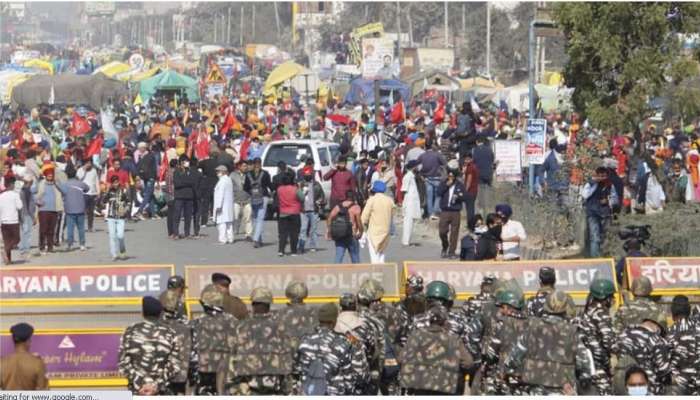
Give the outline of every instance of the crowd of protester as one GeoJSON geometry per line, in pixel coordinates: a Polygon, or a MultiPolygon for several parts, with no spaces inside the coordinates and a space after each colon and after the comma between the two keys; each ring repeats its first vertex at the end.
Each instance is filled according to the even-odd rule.
{"type": "MultiPolygon", "coordinates": [[[[65,242],[67,248],[86,248],[85,230],[93,231],[95,215],[108,219],[112,258],[125,258],[124,222],[164,218],[168,237],[173,240],[201,238],[203,225],[218,225],[218,243],[232,243],[240,238],[259,248],[272,238],[265,236],[265,217],[277,218],[279,255],[297,254],[318,249],[320,220],[326,216],[327,236],[335,242],[338,263],[347,250],[353,263],[360,261],[359,248],[368,247],[371,262],[381,260],[390,237],[398,233],[402,246],[415,246],[416,222],[437,220],[443,258],[459,258],[457,245],[461,238],[463,259],[519,259],[519,243],[527,239],[523,225],[509,220],[512,208],[500,216],[493,212],[497,162],[491,141],[523,138],[527,116],[466,102],[458,106],[438,96],[382,106],[378,113],[370,107],[351,107],[329,99],[308,108],[289,96],[273,101],[243,93],[194,104],[158,96],[146,105],[131,105],[127,99],[114,103],[109,111],[45,105],[29,110],[4,108],[0,127],[3,150],[3,190],[13,189],[20,197],[7,195],[0,203],[6,263],[15,247],[26,257],[30,254],[32,230],[39,229],[39,253],[48,252],[65,242]],[[281,162],[274,177],[261,167],[264,148],[277,140],[306,138],[332,141],[341,145],[331,171],[321,176],[311,156],[295,169],[281,162]],[[330,193],[325,193],[319,184],[325,180],[331,183],[330,193]],[[74,230],[78,231],[78,244],[74,243],[74,230]]],[[[652,125],[626,135],[620,134],[601,144],[602,132],[587,126],[576,114],[548,114],[548,151],[543,164],[536,167],[536,193],[565,209],[584,203],[591,256],[599,256],[604,232],[614,212],[655,213],[662,212],[666,203],[700,202],[698,166],[698,126],[673,124],[663,130],[652,125]],[[597,161],[600,165],[592,175],[582,165],[597,161]]]]}

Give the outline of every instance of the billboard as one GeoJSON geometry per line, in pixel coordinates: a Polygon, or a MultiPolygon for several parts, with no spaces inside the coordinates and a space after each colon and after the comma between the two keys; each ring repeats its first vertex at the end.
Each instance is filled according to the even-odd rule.
{"type": "Polygon", "coordinates": [[[626,258],[628,283],[631,290],[631,285],[634,279],[644,275],[649,278],[652,284],[653,290],[652,294],[659,295],[667,294],[670,295],[680,294],[691,295],[696,294],[700,295],[700,257],[650,257],[646,258],[626,258]]]}
{"type": "Polygon", "coordinates": [[[494,140],[494,154],[497,161],[496,170],[495,172],[497,181],[502,182],[520,182],[522,179],[522,159],[521,142],[518,140],[494,140]]]}
{"type": "Polygon", "coordinates": [[[394,44],[391,39],[384,37],[378,38],[362,38],[362,76],[366,79],[391,79],[393,75],[394,53],[394,44]]]}
{"type": "Polygon", "coordinates": [[[54,304],[140,304],[141,298],[146,295],[157,296],[167,288],[167,280],[174,272],[174,265],[101,265],[99,266],[48,266],[26,267],[8,267],[0,269],[0,305],[54,304]]]}
{"type": "MultiPolygon", "coordinates": [[[[126,380],[120,376],[118,368],[118,360],[120,340],[123,330],[115,329],[93,330],[87,328],[83,329],[36,331],[31,340],[31,351],[44,361],[51,387],[81,386],[85,385],[85,380],[92,380],[96,385],[105,386],[126,386],[126,380]]],[[[0,356],[4,357],[14,352],[14,346],[10,332],[4,331],[0,336],[0,356]]]]}
{"type": "Polygon", "coordinates": [[[103,2],[96,1],[84,2],[85,9],[85,13],[89,16],[108,16],[114,14],[116,10],[115,2],[111,1],[101,1],[103,2]]]}
{"type": "Polygon", "coordinates": [[[346,264],[342,265],[332,264],[322,265],[234,265],[212,266],[185,266],[185,277],[188,287],[186,295],[188,301],[196,301],[204,287],[211,282],[211,275],[216,272],[227,274],[232,280],[230,287],[231,293],[247,302],[253,289],[259,287],[265,287],[270,289],[276,302],[286,302],[285,290],[290,281],[297,280],[305,282],[309,290],[309,296],[308,301],[313,302],[333,301],[338,299],[341,294],[348,292],[356,292],[364,280],[370,278],[378,280],[384,288],[386,300],[398,299],[400,294],[399,277],[399,270],[397,264],[346,264]]]}
{"type": "Polygon", "coordinates": [[[579,260],[545,260],[500,262],[496,261],[452,262],[420,262],[410,261],[404,262],[404,278],[412,274],[417,274],[423,277],[426,283],[436,280],[445,281],[454,287],[459,299],[465,299],[480,292],[480,286],[484,277],[489,275],[493,275],[500,279],[508,280],[514,278],[526,294],[535,294],[539,288],[539,282],[538,273],[540,268],[546,266],[553,268],[556,274],[556,287],[572,295],[582,296],[588,294],[590,283],[597,277],[609,279],[615,282],[614,264],[612,259],[581,259],[579,260]]]}
{"type": "Polygon", "coordinates": [[[546,147],[546,137],[547,121],[544,119],[528,119],[526,131],[526,154],[528,158],[528,164],[534,164],[536,165],[544,163],[546,147]]]}

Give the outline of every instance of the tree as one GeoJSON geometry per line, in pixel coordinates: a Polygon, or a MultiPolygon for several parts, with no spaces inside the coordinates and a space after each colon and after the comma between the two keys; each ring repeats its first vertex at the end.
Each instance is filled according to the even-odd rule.
{"type": "Polygon", "coordinates": [[[639,122],[651,115],[650,98],[660,95],[670,80],[681,82],[687,77],[688,68],[678,68],[687,61],[680,54],[679,34],[696,32],[700,18],[700,6],[693,3],[634,3],[628,2],[582,3],[565,2],[554,5],[554,18],[566,37],[566,52],[569,59],[563,72],[568,86],[576,88],[573,97],[574,106],[587,117],[597,127],[607,130],[636,130],[639,122]]]}

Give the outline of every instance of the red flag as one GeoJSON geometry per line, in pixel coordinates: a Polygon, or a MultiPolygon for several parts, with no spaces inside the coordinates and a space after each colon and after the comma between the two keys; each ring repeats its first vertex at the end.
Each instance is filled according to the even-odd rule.
{"type": "Polygon", "coordinates": [[[23,133],[22,131],[26,123],[25,119],[21,116],[20,118],[14,121],[10,126],[10,131],[16,135],[19,135],[23,133]]]}
{"type": "Polygon", "coordinates": [[[161,162],[159,174],[159,181],[163,181],[165,177],[165,174],[169,168],[169,161],[167,156],[167,152],[163,152],[162,162],[161,162]]]}
{"type": "Polygon", "coordinates": [[[244,139],[241,144],[239,154],[240,152],[240,160],[245,161],[247,160],[247,156],[248,150],[250,143],[249,137],[246,135],[244,139]]]}
{"type": "Polygon", "coordinates": [[[71,136],[83,136],[91,130],[90,125],[85,118],[80,117],[76,112],[73,112],[73,116],[72,127],[70,131],[71,136]]]}
{"type": "Polygon", "coordinates": [[[401,100],[393,106],[393,107],[390,114],[390,120],[393,124],[397,124],[404,121],[405,119],[405,112],[404,108],[403,101],[401,100]]]}
{"type": "Polygon", "coordinates": [[[85,151],[85,159],[91,158],[92,156],[96,154],[100,154],[101,151],[103,146],[104,140],[102,136],[103,135],[98,135],[98,136],[92,139],[89,144],[85,151]]]}
{"type": "Polygon", "coordinates": [[[236,119],[232,112],[231,107],[228,107],[224,119],[224,123],[220,131],[222,135],[226,135],[234,125],[236,123],[236,119]]]}
{"type": "Polygon", "coordinates": [[[434,114],[434,118],[433,118],[435,123],[438,124],[443,122],[445,117],[445,100],[444,96],[441,96],[438,100],[436,109],[434,114]]]}

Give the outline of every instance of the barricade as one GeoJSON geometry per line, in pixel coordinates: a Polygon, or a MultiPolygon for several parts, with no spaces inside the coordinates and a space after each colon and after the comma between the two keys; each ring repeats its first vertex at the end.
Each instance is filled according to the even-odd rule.
{"type": "Polygon", "coordinates": [[[247,265],[185,266],[185,277],[188,287],[186,291],[187,304],[196,312],[200,310],[198,299],[203,288],[211,282],[211,275],[216,272],[227,274],[232,280],[230,288],[232,295],[240,297],[244,302],[249,303],[252,290],[257,287],[267,287],[272,291],[274,304],[278,305],[286,303],[285,290],[289,282],[296,280],[305,282],[309,290],[309,297],[304,301],[312,303],[337,302],[340,295],[347,292],[356,293],[363,281],[369,277],[380,281],[385,290],[384,301],[395,301],[399,299],[401,287],[399,280],[400,271],[397,264],[315,264],[301,264],[299,265],[247,265]]]}
{"type": "Polygon", "coordinates": [[[615,277],[613,259],[604,259],[551,260],[515,261],[475,261],[433,262],[405,261],[403,270],[402,283],[411,274],[417,274],[422,276],[426,285],[432,280],[442,280],[453,286],[459,300],[465,300],[479,293],[482,281],[485,276],[493,275],[500,279],[509,279],[514,278],[522,289],[526,297],[535,295],[539,287],[538,271],[541,267],[548,266],[554,269],[557,277],[556,287],[568,293],[579,303],[588,295],[590,283],[596,277],[611,279],[619,293],[615,277]]]}
{"type": "Polygon", "coordinates": [[[649,278],[653,287],[652,295],[669,296],[673,296],[681,294],[689,296],[694,295],[700,295],[700,257],[647,257],[643,258],[626,258],[627,266],[626,270],[628,285],[631,291],[631,285],[634,279],[644,275],[649,278]]]}
{"type": "Polygon", "coordinates": [[[119,265],[97,266],[52,266],[6,267],[0,268],[0,306],[5,307],[34,305],[32,306],[78,305],[127,305],[140,304],[142,297],[148,295],[157,296],[167,288],[167,280],[174,272],[174,265],[119,265]]]}

